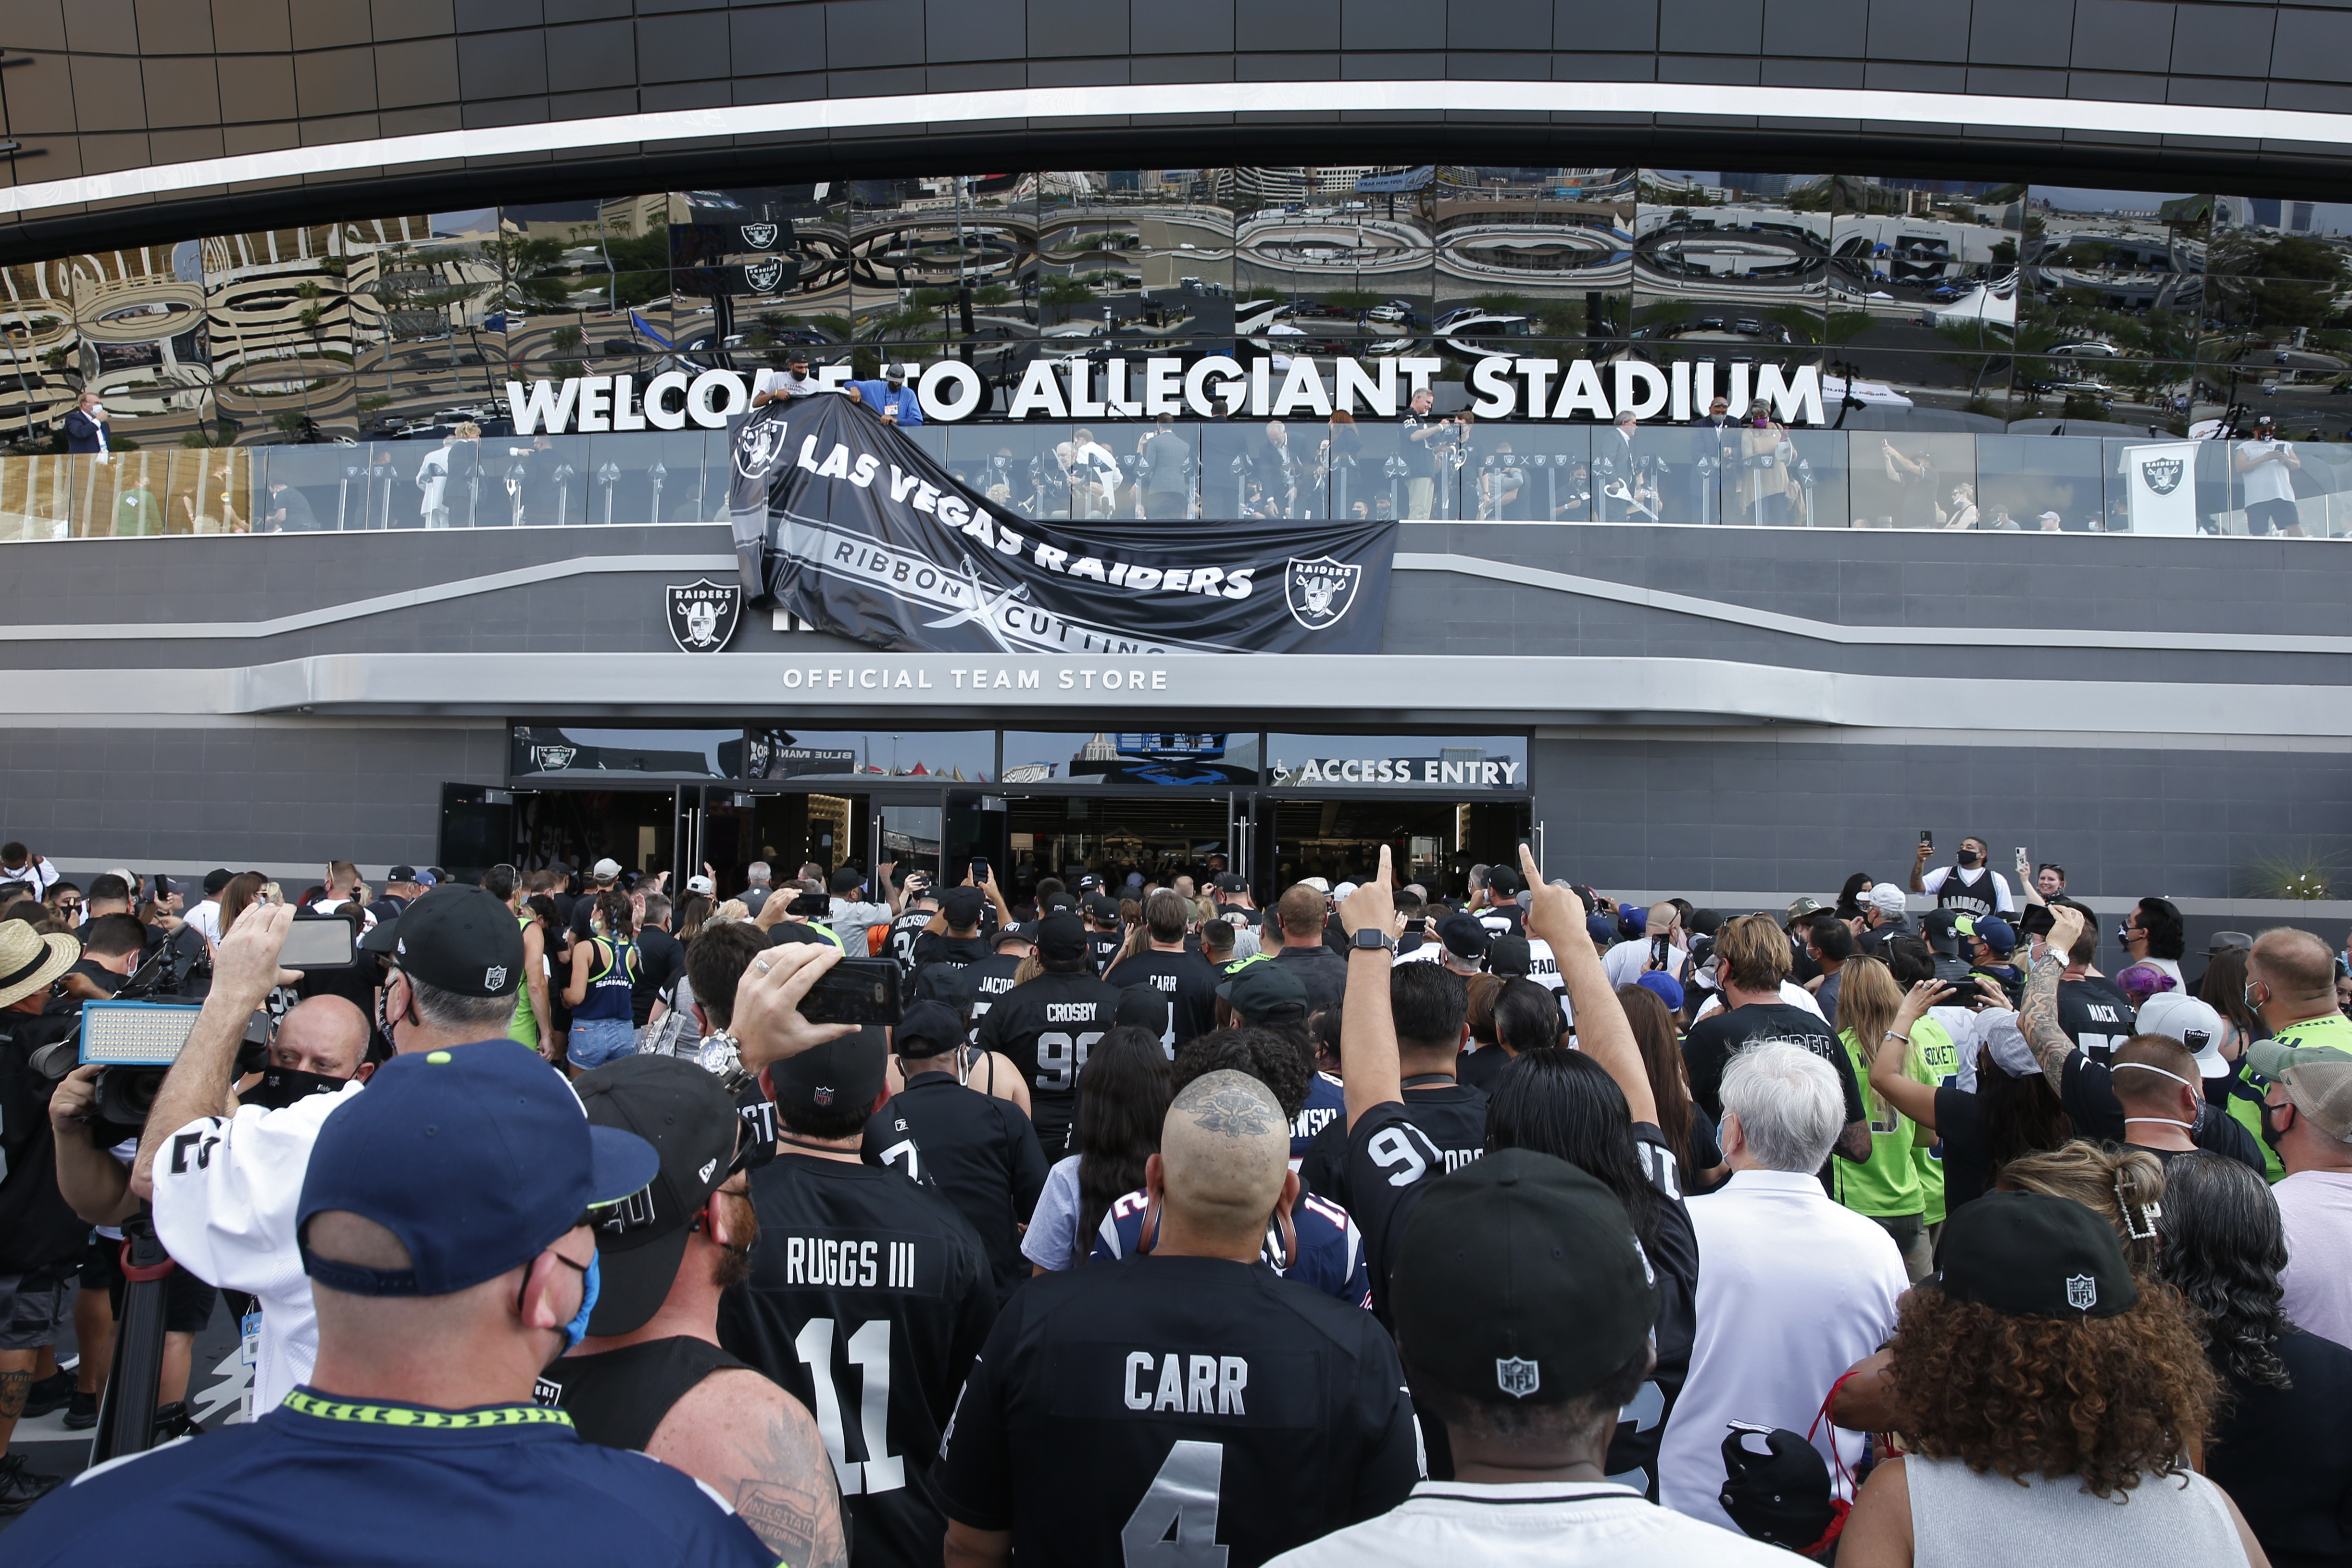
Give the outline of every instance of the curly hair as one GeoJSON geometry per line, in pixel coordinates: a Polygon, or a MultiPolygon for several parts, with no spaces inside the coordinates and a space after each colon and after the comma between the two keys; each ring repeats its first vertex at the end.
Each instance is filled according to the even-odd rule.
{"type": "Polygon", "coordinates": [[[2168,1188],[2158,1225],[2164,1245],[2159,1258],[2161,1273],[2200,1315],[2203,1336],[2220,1353],[2229,1376],[2255,1385],[2287,1391],[2292,1385],[2287,1370],[2272,1342],[2292,1328],[2283,1310],[2280,1274],[2289,1258],[2279,1209],[2261,1176],[2233,1159],[2201,1152],[2180,1155],[2167,1169],[2168,1188]]]}
{"type": "Polygon", "coordinates": [[[1931,1458],[1959,1459],[1972,1469],[2023,1482],[2028,1476],[2078,1477],[2086,1490],[2105,1500],[2134,1489],[2147,1474],[2175,1477],[2189,1469],[2189,1449],[2210,1427],[2221,1386],[2181,1300],[2168,1286],[2143,1279],[2138,1301],[2123,1314],[2082,1321],[2011,1315],[1979,1303],[1951,1299],[1932,1283],[1916,1286],[1903,1301],[1888,1373],[1897,1406],[1911,1413],[1906,1435],[1912,1448],[1931,1458]]]}

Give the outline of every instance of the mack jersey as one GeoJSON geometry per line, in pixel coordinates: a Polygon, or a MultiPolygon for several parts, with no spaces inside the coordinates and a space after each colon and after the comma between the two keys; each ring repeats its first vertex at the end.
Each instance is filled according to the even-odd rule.
{"type": "Polygon", "coordinates": [[[1003,1054],[1031,1083],[1033,1118],[1043,1151],[1049,1160],[1062,1156],[1075,1110],[1076,1081],[1093,1047],[1114,1026],[1119,992],[1088,973],[1045,973],[1008,991],[991,1007],[974,1039],[977,1046],[1003,1054]]]}
{"type": "MultiPolygon", "coordinates": [[[[1456,1170],[1482,1154],[1487,1093],[1448,1076],[1433,1074],[1405,1079],[1402,1087],[1414,1123],[1438,1150],[1445,1171],[1456,1170]]],[[[1348,1133],[1343,1114],[1318,1131],[1298,1168],[1304,1189],[1351,1209],[1347,1172],[1348,1133]]]]}
{"type": "Polygon", "coordinates": [[[1148,950],[1113,963],[1104,977],[1107,984],[1120,989],[1147,984],[1161,992],[1170,1002],[1171,1018],[1161,1043],[1171,1052],[1213,1027],[1218,975],[1205,959],[1192,953],[1148,950]]]}
{"type": "MultiPolygon", "coordinates": [[[[1260,1259],[1274,1272],[1362,1309],[1370,1307],[1368,1263],[1360,1235],[1344,1208],[1325,1199],[1302,1194],[1290,1214],[1296,1255],[1285,1259],[1289,1248],[1277,1224],[1269,1223],[1260,1259]]],[[[1150,1206],[1148,1192],[1139,1190],[1118,1198],[1107,1212],[1093,1245],[1092,1257],[1098,1260],[1116,1260],[1138,1255],[1150,1206]]]]}
{"type": "Polygon", "coordinates": [[[1213,1258],[1150,1256],[1035,1278],[1008,1303],[969,1380],[947,1436],[938,1476],[950,1517],[977,1530],[1011,1531],[1015,1560],[1027,1568],[1187,1568],[1193,1564],[1255,1568],[1276,1554],[1392,1507],[1408,1494],[1420,1471],[1413,1419],[1393,1342],[1370,1315],[1251,1266],[1213,1258]]]}
{"type": "Polygon", "coordinates": [[[996,1292],[987,1256],[966,1221],[945,1201],[892,1170],[787,1152],[751,1174],[760,1234],[748,1280],[721,1296],[719,1327],[721,1346],[782,1386],[811,1410],[835,1467],[851,1530],[855,1568],[938,1568],[946,1527],[931,1477],[932,1458],[958,1391],[995,1312],[996,1292]]]}
{"type": "Polygon", "coordinates": [[[2107,979],[2088,976],[2076,980],[2061,980],[2056,995],[2057,1024],[2069,1039],[2095,1061],[2107,1061],[2115,1049],[2136,1033],[2136,1009],[2127,994],[2107,979]]]}
{"type": "MultiPolygon", "coordinates": [[[[1654,1240],[1645,1247],[1661,1286],[1661,1305],[1653,1333],[1658,1365],[1622,1414],[1608,1452],[1609,1479],[1640,1488],[1654,1501],[1657,1496],[1658,1451],[1665,1422],[1687,1376],[1696,1330],[1695,1296],[1699,1262],[1695,1231],[1685,1205],[1678,1161],[1656,1126],[1643,1121],[1633,1126],[1635,1152],[1658,1202],[1654,1240]]],[[[1388,1278],[1423,1184],[1445,1172],[1444,1160],[1405,1104],[1392,1101],[1370,1109],[1349,1131],[1349,1166],[1354,1216],[1364,1235],[1370,1258],[1376,1310],[1386,1320],[1388,1278]]]]}

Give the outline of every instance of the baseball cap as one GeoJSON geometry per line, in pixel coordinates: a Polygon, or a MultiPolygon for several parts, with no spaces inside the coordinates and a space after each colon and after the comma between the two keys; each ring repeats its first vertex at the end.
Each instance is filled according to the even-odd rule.
{"type": "MultiPolygon", "coordinates": [[[[386,882],[402,883],[415,882],[417,879],[417,872],[414,867],[404,865],[395,865],[387,871],[386,882]]],[[[207,893],[214,890],[209,875],[206,879],[207,893]]]]}
{"type": "MultiPolygon", "coordinates": [[[[204,893],[207,898],[218,894],[233,878],[234,873],[224,868],[216,868],[206,874],[203,881],[204,893]]],[[[411,879],[400,876],[401,868],[394,868],[390,880],[406,880],[411,879]]]]}
{"type": "Polygon", "coordinates": [[[1962,915],[1956,921],[1956,929],[1963,935],[1971,935],[1982,941],[1998,955],[2005,956],[2013,952],[2017,942],[2015,931],[2009,923],[1996,916],[1973,916],[1962,915]]]}
{"type": "Polygon", "coordinates": [[[2078,1321],[2118,1315],[2136,1305],[2139,1297],[2113,1225],[2078,1202],[2040,1194],[1995,1192],[1953,1211],[1947,1222],[1940,1250],[1941,1268],[1931,1279],[1951,1299],[1975,1302],[2008,1315],[2078,1321]]]}
{"type": "Polygon", "coordinates": [[[1490,868],[1487,873],[1487,887],[1492,893],[1507,897],[1514,896],[1520,890],[1521,884],[1518,873],[1510,867],[1499,864],[1490,868]]]}
{"type": "Polygon", "coordinates": [[[1229,871],[1219,875],[1215,879],[1215,885],[1219,890],[1228,892],[1239,892],[1246,887],[1246,881],[1239,875],[1229,871]]]}
{"type": "Polygon", "coordinates": [[[882,378],[887,383],[902,383],[908,378],[908,367],[903,363],[895,362],[882,366],[882,378]]]}
{"type": "Polygon", "coordinates": [[[426,984],[460,995],[484,997],[512,995],[522,984],[524,962],[523,936],[517,920],[503,902],[479,888],[453,884],[421,896],[403,911],[392,950],[394,966],[426,984]]]}
{"type": "Polygon", "coordinates": [[[873,1107],[886,1084],[887,1047],[882,1026],[869,1026],[856,1032],[804,1050],[772,1064],[766,1073],[777,1106],[824,1110],[837,1106],[873,1107]]]}
{"type": "Polygon", "coordinates": [[[1010,941],[1017,941],[1034,945],[1037,940],[1037,921],[1002,925],[995,934],[994,945],[1001,948],[1010,941]]]}
{"type": "Polygon", "coordinates": [[[1075,914],[1058,910],[1037,921],[1037,946],[1040,958],[1045,961],[1065,962],[1081,957],[1087,952],[1087,929],[1075,914]]]}
{"type": "Polygon", "coordinates": [[[1123,987],[1115,1010],[1114,1026],[1139,1026],[1156,1037],[1165,1037],[1171,1010],[1170,996],[1149,983],[1123,987]]]}
{"type": "Polygon", "coordinates": [[[1098,922],[1114,922],[1121,919],[1121,908],[1118,900],[1106,894],[1095,893],[1087,897],[1083,903],[1087,914],[1098,922]]]}
{"type": "Polygon", "coordinates": [[[2231,1065],[2221,1058],[2220,1047],[2227,1029],[2220,1013],[2210,1005],[2186,994],[2168,992],[2150,995],[2137,1009],[2137,1029],[2139,1033],[2163,1035],[2180,1041],[2195,1055],[2201,1077],[2210,1079],[2230,1076],[2231,1065]]]}
{"type": "Polygon", "coordinates": [[[2275,417],[2266,413],[2258,416],[2253,422],[2256,428],[2275,426],[2275,417]]]}
{"type": "Polygon", "coordinates": [[[574,1086],[593,1128],[619,1129],[640,1138],[656,1151],[659,1168],[644,1190],[603,1211],[596,1227],[602,1286],[587,1331],[597,1336],[627,1333],[649,1321],[666,1299],[677,1275],[695,1219],[732,1171],[743,1124],[719,1079],[689,1060],[662,1055],[635,1055],[582,1075],[574,1086]]]}
{"type": "Polygon", "coordinates": [[[1261,1024],[1304,1021],[1307,1014],[1307,995],[1302,981],[1277,962],[1246,963],[1218,986],[1216,994],[1249,1024],[1261,1024]]]}
{"type": "Polygon", "coordinates": [[[395,1057],[374,1073],[364,1094],[352,1097],[320,1124],[299,1197],[297,1234],[306,1274],[331,1289],[360,1295],[435,1297],[454,1294],[520,1267],[575,1226],[591,1209],[628,1198],[652,1182],[661,1164],[656,1150],[634,1132],[591,1123],[573,1090],[528,1047],[502,1037],[458,1047],[395,1057]],[[401,1242],[413,1264],[406,1269],[383,1269],[314,1257],[307,1246],[307,1221],[323,1211],[349,1211],[385,1227],[401,1242]]]}
{"type": "Polygon", "coordinates": [[[1937,909],[1927,912],[1922,919],[1922,933],[1933,953],[1947,957],[1958,956],[1958,928],[1964,918],[1947,909],[1937,909]]]}
{"type": "Polygon", "coordinates": [[[1661,970],[1646,972],[1638,977],[1636,984],[1655,993],[1670,1012],[1679,1012],[1685,1004],[1684,986],[1672,975],[1661,970]]]}
{"type": "Polygon", "coordinates": [[[1389,1299],[1401,1348],[1414,1372],[1448,1391],[1492,1404],[1498,1393],[1518,1401],[1550,1405],[1583,1394],[1642,1352],[1660,1300],[1653,1269],[1618,1199],[1595,1178],[1556,1157],[1524,1149],[1504,1149],[1428,1183],[1406,1226],[1392,1274],[1389,1299]]]}
{"type": "Polygon", "coordinates": [[[835,870],[832,875],[829,885],[833,894],[839,895],[856,892],[863,888],[865,879],[862,874],[853,868],[845,867],[835,870]]]}
{"type": "Polygon", "coordinates": [[[450,874],[438,867],[428,867],[420,869],[414,879],[421,887],[431,888],[450,880],[450,874]]]}
{"type": "Polygon", "coordinates": [[[1868,902],[1882,914],[1890,917],[1899,917],[1906,911],[1906,904],[1904,890],[1891,883],[1883,882],[1874,885],[1868,891],[1868,902]]]}
{"type": "Polygon", "coordinates": [[[621,868],[618,862],[608,857],[597,859],[590,869],[591,879],[601,880],[616,879],[620,875],[621,868]]]}
{"type": "Polygon", "coordinates": [[[707,896],[715,896],[715,883],[712,878],[698,874],[686,879],[685,888],[688,893],[707,896]]]}
{"type": "Polygon", "coordinates": [[[1089,873],[1080,876],[1076,884],[1076,891],[1085,892],[1098,889],[1102,885],[1100,878],[1093,874],[1089,873]]]}
{"type": "Polygon", "coordinates": [[[1328,896],[1331,890],[1330,885],[1327,879],[1320,877],[1309,877],[1300,879],[1300,885],[1310,887],[1319,893],[1328,896]]]}
{"type": "Polygon", "coordinates": [[[947,889],[940,896],[940,909],[948,925],[956,929],[968,929],[979,923],[985,900],[984,895],[978,888],[959,887],[947,889]]]}
{"type": "Polygon", "coordinates": [[[2252,1070],[2282,1085],[2295,1108],[2334,1140],[2352,1142],[2352,1056],[2328,1046],[2288,1047],[2272,1039],[2250,1044],[2245,1056],[2252,1070]]]}
{"type": "Polygon", "coordinates": [[[1358,883],[1344,880],[1332,888],[1329,896],[1336,900],[1343,900],[1358,890],[1358,883]]]}
{"type": "MultiPolygon", "coordinates": [[[[949,1053],[965,1043],[966,1028],[958,1014],[940,1001],[919,1000],[906,1007],[891,1036],[892,1049],[902,1058],[927,1058],[949,1053]]],[[[951,969],[956,966],[937,964],[927,967],[927,976],[930,970],[951,969]]]]}
{"type": "Polygon", "coordinates": [[[1488,971],[1495,974],[1507,976],[1528,976],[1531,972],[1532,960],[1529,941],[1522,936],[1505,934],[1492,937],[1488,949],[1488,971]]]}
{"type": "Polygon", "coordinates": [[[1800,896],[1788,906],[1787,918],[1792,921],[1820,912],[1830,907],[1812,896],[1800,896]]]}
{"type": "Polygon", "coordinates": [[[1444,918],[1436,924],[1437,934],[1448,951],[1462,958],[1478,958],[1488,952],[1492,942],[1491,935],[1476,916],[1466,913],[1456,913],[1444,918]]]}
{"type": "Polygon", "coordinates": [[[1628,937],[1641,937],[1646,932],[1647,910],[1645,907],[1635,905],[1620,905],[1617,918],[1618,929],[1628,937]]]}
{"type": "Polygon", "coordinates": [[[1595,942],[1612,942],[1617,934],[1614,924],[1610,916],[1596,912],[1588,916],[1586,923],[1589,937],[1595,942]]]}

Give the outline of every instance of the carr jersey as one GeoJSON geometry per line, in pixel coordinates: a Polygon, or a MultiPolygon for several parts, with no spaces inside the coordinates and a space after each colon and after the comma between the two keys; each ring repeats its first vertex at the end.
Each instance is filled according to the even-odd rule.
{"type": "Polygon", "coordinates": [[[902,1089],[867,1120],[863,1156],[869,1164],[887,1165],[941,1195],[965,1217],[987,1252],[1000,1297],[1009,1292],[1030,1270],[1019,1249],[1020,1231],[1029,1222],[1048,1172],[1029,1120],[1014,1103],[960,1084],[950,1070],[917,1071],[902,1089]]]}
{"type": "Polygon", "coordinates": [[[968,1382],[945,1442],[939,1475],[950,1516],[978,1530],[1011,1531],[1015,1560],[1026,1568],[1255,1568],[1275,1555],[1391,1508],[1408,1495],[1421,1470],[1413,1417],[1393,1342],[1371,1315],[1250,1266],[1216,1258],[1144,1257],[1035,1278],[1008,1303],[968,1382]]]}
{"type": "Polygon", "coordinates": [[[1218,975],[1205,959],[1193,953],[1147,950],[1114,963],[1104,976],[1106,983],[1120,990],[1147,984],[1163,993],[1170,1004],[1171,1016],[1161,1044],[1171,1053],[1213,1026],[1218,975]]]}
{"type": "MultiPolygon", "coordinates": [[[[1269,1223],[1260,1259],[1276,1273],[1365,1310],[1371,1306],[1367,1258],[1360,1233],[1345,1209],[1325,1199],[1302,1194],[1292,1212],[1292,1228],[1296,1240],[1296,1257],[1285,1264],[1286,1246],[1279,1226],[1269,1223]]],[[[1139,1255],[1149,1207],[1149,1194],[1140,1189],[1117,1199],[1107,1212],[1093,1245],[1091,1257],[1097,1261],[1114,1261],[1139,1255]]]]}
{"type": "Polygon", "coordinates": [[[979,1047],[1003,1053],[1028,1080],[1032,1090],[1032,1113],[1043,1152],[1052,1160],[1066,1152],[1066,1142],[1075,1113],[1076,1082],[1091,1050],[1114,1026],[1119,992],[1090,973],[1048,972],[1006,992],[989,1010],[974,1039],[979,1047]]]}
{"type": "MultiPolygon", "coordinates": [[[[1635,1154],[1658,1200],[1655,1242],[1645,1248],[1661,1287],[1661,1304],[1653,1332],[1658,1360],[1654,1371],[1622,1411],[1607,1455],[1609,1479],[1639,1488],[1656,1500],[1659,1447],[1667,1417],[1688,1375],[1696,1329],[1695,1295],[1699,1262],[1696,1235],[1685,1206],[1679,1162],[1655,1125],[1642,1121],[1632,1126],[1635,1154]]],[[[1389,1275],[1423,1184],[1445,1172],[1444,1158],[1406,1104],[1391,1101],[1372,1108],[1349,1130],[1349,1178],[1357,1201],[1352,1213],[1367,1241],[1376,1310],[1385,1321],[1389,1275]]]]}
{"type": "Polygon", "coordinates": [[[938,1568],[946,1527],[931,1477],[932,1459],[955,1398],[995,1313],[997,1297],[989,1259],[966,1221],[947,1202],[892,1170],[787,1152],[751,1174],[760,1233],[748,1279],[721,1297],[718,1327],[721,1346],[789,1391],[812,1412],[836,1472],[858,1568],[938,1568]]]}
{"type": "Polygon", "coordinates": [[[1013,954],[994,953],[968,966],[965,975],[973,984],[971,1023],[975,1036],[980,1024],[992,1005],[1012,989],[1022,960],[1013,954]]]}
{"type": "MultiPolygon", "coordinates": [[[[1438,1151],[1446,1171],[1456,1170],[1483,1154],[1487,1093],[1445,1075],[1426,1075],[1405,1079],[1402,1088],[1414,1123],[1438,1151]]],[[[1347,1171],[1349,1138],[1343,1113],[1317,1133],[1298,1168],[1305,1189],[1351,1209],[1347,1171]]]]}

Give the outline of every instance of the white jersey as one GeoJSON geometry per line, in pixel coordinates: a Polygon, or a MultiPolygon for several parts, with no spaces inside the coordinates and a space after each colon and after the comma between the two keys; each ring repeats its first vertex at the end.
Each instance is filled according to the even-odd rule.
{"type": "MultiPolygon", "coordinates": [[[[1785,980],[1779,986],[1779,999],[1783,1004],[1802,1008],[1826,1023],[1826,1019],[1814,994],[1804,987],[1785,980]]],[[[1695,1023],[1722,1010],[1721,993],[1712,994],[1693,1019],[1695,1023]]]]}
{"type": "Polygon", "coordinates": [[[310,1279],[304,1271],[296,1237],[296,1216],[309,1159],[325,1118],[364,1086],[352,1081],[341,1093],[310,1095],[279,1110],[243,1105],[233,1118],[202,1118],[166,1138],[154,1161],[152,1214],[157,1237],[174,1259],[205,1281],[256,1296],[261,1316],[251,1409],[259,1414],[274,1409],[295,1385],[310,1378],[318,1355],[318,1328],[310,1279]]]}
{"type": "MultiPolygon", "coordinates": [[[[1603,956],[1603,967],[1612,989],[1637,983],[1641,975],[1648,970],[1653,945],[1649,938],[1638,938],[1617,943],[1603,956]]],[[[1670,945],[1664,972],[1678,977],[1688,954],[1685,948],[1670,945]]]]}
{"type": "Polygon", "coordinates": [[[196,930],[211,943],[217,946],[222,935],[219,924],[221,907],[216,900],[207,899],[200,901],[188,910],[184,923],[196,930]]]}

